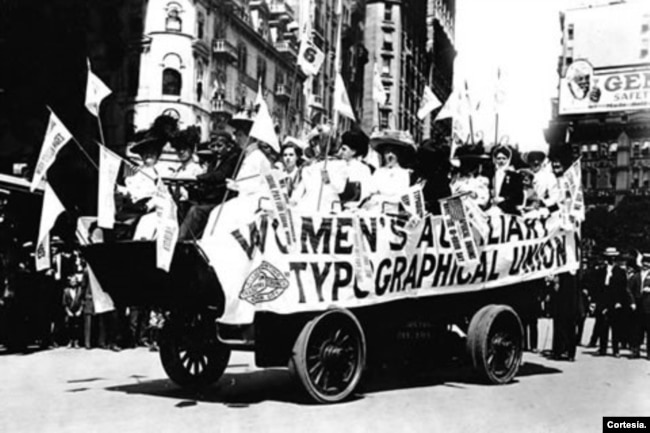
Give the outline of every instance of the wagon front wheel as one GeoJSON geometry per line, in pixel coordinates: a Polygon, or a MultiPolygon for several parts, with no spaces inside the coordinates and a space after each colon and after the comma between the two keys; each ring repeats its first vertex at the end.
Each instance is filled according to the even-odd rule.
{"type": "Polygon", "coordinates": [[[519,317],[513,309],[504,305],[489,305],[484,307],[475,314],[470,323],[467,340],[467,345],[472,361],[475,370],[483,380],[496,384],[504,384],[510,382],[518,372],[522,359],[523,328],[519,317]]]}
{"type": "Polygon", "coordinates": [[[360,381],[365,364],[366,352],[366,343],[364,333],[358,320],[347,310],[330,310],[311,320],[304,327],[294,345],[290,367],[312,399],[321,403],[333,403],[341,401],[348,397],[355,389],[360,381]]]}
{"type": "Polygon", "coordinates": [[[228,364],[230,356],[230,348],[226,346],[217,339],[216,325],[212,319],[205,315],[199,313],[173,317],[165,323],[161,333],[160,343],[160,358],[164,369],[170,379],[183,388],[195,389],[209,385],[217,381],[222,375],[228,364]]]}

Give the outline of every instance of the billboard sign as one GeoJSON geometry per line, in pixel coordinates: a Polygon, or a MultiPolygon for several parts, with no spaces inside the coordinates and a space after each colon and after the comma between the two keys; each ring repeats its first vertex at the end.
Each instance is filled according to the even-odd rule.
{"type": "Polygon", "coordinates": [[[565,75],[560,81],[560,90],[559,111],[560,115],[569,114],[578,114],[602,112],[650,109],[650,64],[631,67],[594,69],[587,60],[577,60],[568,67],[565,75]]]}

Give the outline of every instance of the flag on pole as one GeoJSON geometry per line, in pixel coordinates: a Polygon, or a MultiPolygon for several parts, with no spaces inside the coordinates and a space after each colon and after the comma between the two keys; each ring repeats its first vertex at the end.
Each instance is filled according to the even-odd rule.
{"type": "Polygon", "coordinates": [[[102,145],[100,145],[99,177],[98,198],[98,226],[104,228],[113,229],[115,218],[115,209],[114,192],[116,180],[118,175],[122,159],[102,145]]]}
{"type": "Polygon", "coordinates": [[[30,187],[30,191],[34,191],[45,175],[48,169],[54,161],[58,152],[73,136],[54,113],[50,111],[50,115],[47,128],[30,187]]]}
{"type": "Polygon", "coordinates": [[[310,76],[317,75],[325,59],[325,54],[309,39],[303,39],[301,42],[298,55],[298,65],[306,75],[310,76]]]}
{"type": "Polygon", "coordinates": [[[429,86],[425,85],[423,93],[420,107],[417,113],[417,117],[422,120],[432,111],[442,105],[429,86]]]}
{"type": "Polygon", "coordinates": [[[261,84],[260,85],[255,103],[259,105],[258,111],[255,117],[249,136],[255,138],[268,144],[277,152],[280,152],[280,146],[273,121],[271,117],[266,103],[262,96],[261,84]]]}
{"type": "Polygon", "coordinates": [[[381,76],[379,70],[379,66],[377,62],[375,62],[373,72],[373,99],[377,104],[384,105],[386,102],[386,91],[382,81],[381,76]]]}
{"type": "Polygon", "coordinates": [[[99,108],[101,103],[105,97],[112,93],[110,89],[92,72],[89,59],[88,62],[88,68],[87,83],[85,101],[85,105],[90,113],[97,117],[99,116],[99,108]]]}
{"type": "Polygon", "coordinates": [[[456,114],[458,105],[458,93],[455,88],[454,88],[445,102],[441,109],[438,113],[435,119],[437,121],[449,118],[453,118],[456,114]]]}
{"type": "Polygon", "coordinates": [[[356,120],[348,95],[342,78],[340,74],[341,73],[337,73],[335,81],[334,96],[334,109],[342,115],[356,122],[356,120]]]}
{"type": "Polygon", "coordinates": [[[54,191],[48,183],[46,183],[43,199],[42,210],[36,249],[36,270],[40,271],[50,267],[49,240],[49,233],[56,222],[58,217],[65,209],[54,191]]]}
{"type": "Polygon", "coordinates": [[[497,77],[495,87],[494,101],[495,111],[498,111],[500,107],[504,104],[506,95],[501,78],[501,71],[500,66],[497,70],[497,77]]]}

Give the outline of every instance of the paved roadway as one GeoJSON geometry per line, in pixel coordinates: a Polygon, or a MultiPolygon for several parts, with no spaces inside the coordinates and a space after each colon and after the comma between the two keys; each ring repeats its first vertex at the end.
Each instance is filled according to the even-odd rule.
{"type": "MultiPolygon", "coordinates": [[[[625,350],[621,359],[593,356],[594,349],[581,348],[575,363],[548,360],[539,354],[525,353],[523,366],[514,383],[504,386],[490,386],[473,383],[463,368],[436,370],[408,378],[384,375],[373,378],[364,385],[364,392],[352,401],[328,406],[310,404],[300,397],[288,373],[280,369],[256,369],[250,353],[235,352],[226,373],[219,382],[200,395],[184,392],[167,380],[156,355],[143,348],[116,353],[108,350],[60,349],[29,354],[0,356],[0,433],[25,432],[119,432],[209,432],[213,433],[260,432],[502,432],[601,432],[602,416],[650,415],[650,362],[643,359],[628,359],[625,350]]],[[[542,320],[540,339],[548,348],[551,336],[546,331],[547,320],[542,320]]]]}

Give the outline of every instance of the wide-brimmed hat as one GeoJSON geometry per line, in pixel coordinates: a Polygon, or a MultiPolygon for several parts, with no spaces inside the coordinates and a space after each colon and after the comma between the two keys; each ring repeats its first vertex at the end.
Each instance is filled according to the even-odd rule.
{"type": "Polygon", "coordinates": [[[364,157],[368,153],[369,145],[369,138],[363,131],[359,130],[349,130],[344,133],[341,138],[341,145],[346,145],[356,152],[356,156],[364,157]]]}
{"type": "Polygon", "coordinates": [[[534,150],[536,151],[530,151],[523,154],[523,159],[526,164],[531,165],[535,162],[540,161],[538,162],[543,162],[546,158],[546,153],[542,151],[538,150],[534,150]]]}
{"type": "Polygon", "coordinates": [[[604,256],[609,257],[616,257],[620,255],[620,252],[614,247],[607,247],[603,253],[604,256]]]}
{"type": "Polygon", "coordinates": [[[504,145],[497,145],[492,149],[491,154],[494,159],[497,155],[501,154],[505,155],[508,159],[511,159],[512,157],[513,152],[512,151],[508,146],[504,145]]]}
{"type": "Polygon", "coordinates": [[[200,140],[201,135],[201,131],[199,126],[192,126],[180,131],[176,136],[172,138],[171,143],[172,147],[177,150],[188,149],[195,150],[200,140]]]}
{"type": "Polygon", "coordinates": [[[130,151],[137,154],[142,155],[151,153],[155,153],[160,155],[165,144],[166,144],[166,140],[158,136],[151,134],[150,131],[141,131],[135,134],[135,143],[131,146],[130,151]]]}
{"type": "Polygon", "coordinates": [[[227,123],[231,126],[236,130],[240,130],[247,134],[249,133],[254,121],[251,110],[242,110],[232,116],[232,118],[227,123]]]}
{"type": "Polygon", "coordinates": [[[393,146],[409,154],[415,154],[417,149],[412,136],[409,131],[393,130],[380,130],[372,133],[370,137],[369,143],[377,152],[382,153],[388,146],[393,146]]]}

